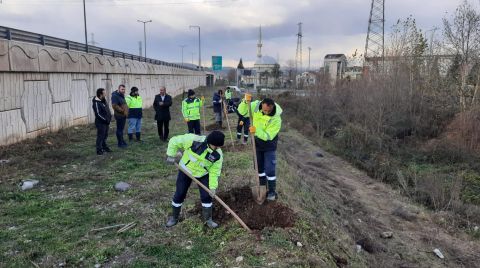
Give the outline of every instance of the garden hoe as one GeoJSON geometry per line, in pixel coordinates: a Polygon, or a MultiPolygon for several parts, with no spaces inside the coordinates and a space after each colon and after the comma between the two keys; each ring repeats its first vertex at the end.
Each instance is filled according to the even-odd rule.
{"type": "MultiPolygon", "coordinates": [[[[256,203],[260,205],[264,203],[266,196],[266,186],[264,186],[260,185],[260,180],[259,175],[257,158],[256,151],[256,147],[254,134],[250,133],[250,131],[249,130],[250,135],[250,139],[252,144],[252,149],[254,161],[255,175],[256,185],[251,187],[253,197],[256,203]]],[[[247,100],[248,109],[250,118],[250,125],[253,126],[253,118],[251,106],[251,100],[247,100]]]]}

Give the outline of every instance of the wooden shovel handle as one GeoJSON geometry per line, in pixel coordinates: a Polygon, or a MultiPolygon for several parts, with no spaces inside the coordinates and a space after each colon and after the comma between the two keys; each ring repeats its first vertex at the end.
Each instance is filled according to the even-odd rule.
{"type": "MultiPolygon", "coordinates": [[[[260,180],[259,175],[257,158],[256,151],[256,147],[254,134],[253,134],[249,131],[250,138],[251,140],[253,155],[254,160],[255,176],[256,180],[256,184],[258,187],[259,190],[260,188],[260,180]]],[[[251,106],[251,101],[247,101],[248,108],[250,120],[250,126],[253,126],[253,118],[251,106]]],[[[258,193],[259,195],[261,194],[259,193],[258,193]]]]}
{"type": "Polygon", "coordinates": [[[222,105],[224,109],[223,109],[225,114],[226,122],[227,120],[227,125],[229,130],[232,146],[234,149],[235,147],[233,136],[230,125],[229,121],[228,114],[226,107],[226,102],[222,97],[222,105]]]}
{"type": "MultiPolygon", "coordinates": [[[[214,197],[226,210],[230,212],[233,216],[240,224],[243,228],[249,232],[251,232],[251,230],[235,212],[225,203],[216,195],[214,195],[214,197]]],[[[197,184],[211,195],[213,195],[209,188],[204,185],[186,170],[182,167],[176,163],[175,162],[176,167],[182,172],[185,174],[197,184]]]]}

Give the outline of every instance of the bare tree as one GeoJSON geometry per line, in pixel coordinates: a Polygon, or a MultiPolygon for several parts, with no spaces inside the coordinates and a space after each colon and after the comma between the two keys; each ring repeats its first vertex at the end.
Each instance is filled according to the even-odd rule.
{"type": "MultiPolygon", "coordinates": [[[[446,50],[451,54],[458,55],[460,63],[459,73],[460,81],[457,90],[459,97],[461,110],[465,111],[472,106],[478,91],[478,86],[474,87],[469,87],[468,83],[468,78],[470,71],[478,60],[478,55],[480,48],[480,15],[467,0],[465,0],[456,10],[454,15],[451,21],[446,18],[443,19],[444,29],[444,35],[446,43],[446,50]]],[[[477,81],[480,81],[480,73],[477,73],[477,81]]]]}

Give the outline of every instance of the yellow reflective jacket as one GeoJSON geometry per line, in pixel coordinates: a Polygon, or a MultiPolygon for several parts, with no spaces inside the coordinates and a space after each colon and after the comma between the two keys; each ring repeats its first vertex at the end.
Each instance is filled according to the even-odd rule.
{"type": "Polygon", "coordinates": [[[201,109],[202,105],[203,107],[203,102],[198,98],[186,98],[182,103],[182,112],[183,116],[185,119],[194,120],[198,120],[200,119],[201,109]]]}
{"type": "Polygon", "coordinates": [[[193,134],[186,134],[180,135],[171,138],[168,145],[167,154],[168,156],[173,157],[177,154],[178,150],[183,150],[184,152],[179,164],[188,171],[196,178],[200,178],[208,174],[209,176],[209,183],[208,187],[211,189],[217,189],[218,185],[218,180],[221,173],[223,158],[223,154],[221,149],[212,150],[208,145],[206,141],[206,136],[200,136],[193,134]]]}
{"type": "MultiPolygon", "coordinates": [[[[257,100],[251,103],[252,112],[253,118],[253,124],[256,129],[255,137],[263,141],[273,141],[277,136],[281,128],[282,118],[281,120],[281,115],[283,111],[281,107],[275,102],[275,112],[273,116],[263,114],[260,106],[261,102],[257,100]]],[[[248,114],[248,106],[246,102],[242,101],[239,106],[238,110],[241,111],[247,110],[248,114]]]]}
{"type": "Polygon", "coordinates": [[[228,88],[225,92],[225,96],[226,100],[228,100],[232,99],[232,91],[229,89],[228,88]]]}
{"type": "MultiPolygon", "coordinates": [[[[245,118],[249,118],[250,117],[248,109],[248,107],[247,103],[245,99],[242,99],[242,100],[237,109],[237,111],[241,116],[245,118]]],[[[252,111],[253,113],[253,110],[252,111]]]]}

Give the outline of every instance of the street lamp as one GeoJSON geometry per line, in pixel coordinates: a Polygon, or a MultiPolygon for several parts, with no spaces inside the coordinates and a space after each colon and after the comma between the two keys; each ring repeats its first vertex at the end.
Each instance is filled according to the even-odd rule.
{"type": "Polygon", "coordinates": [[[201,66],[201,31],[200,26],[194,25],[190,25],[189,27],[190,29],[194,28],[198,28],[198,37],[199,53],[199,69],[203,68],[201,66]]]}
{"type": "Polygon", "coordinates": [[[88,54],[88,45],[87,30],[86,13],[86,9],[85,0],[83,0],[84,17],[84,23],[85,39],[86,51],[88,54]]]}
{"type": "Polygon", "coordinates": [[[184,48],[187,46],[185,45],[180,45],[180,46],[182,50],[182,68],[184,64],[184,48]]]}
{"type": "Polygon", "coordinates": [[[144,57],[147,58],[147,56],[146,51],[147,53],[146,46],[146,23],[152,22],[152,20],[145,21],[139,20],[136,21],[144,24],[144,57]]]}

